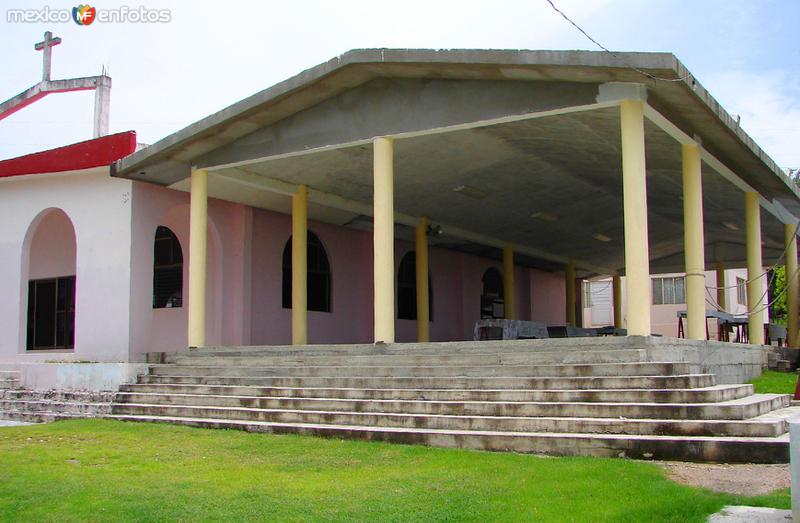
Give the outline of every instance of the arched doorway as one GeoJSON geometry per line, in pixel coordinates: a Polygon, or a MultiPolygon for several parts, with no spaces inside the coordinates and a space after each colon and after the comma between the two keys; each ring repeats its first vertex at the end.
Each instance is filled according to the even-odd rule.
{"type": "Polygon", "coordinates": [[[504,309],[504,289],[502,276],[498,270],[494,268],[489,268],[484,273],[482,278],[483,288],[481,296],[480,309],[480,316],[482,319],[487,318],[502,318],[505,316],[504,309]]]}
{"type": "Polygon", "coordinates": [[[75,345],[76,259],[76,236],[72,222],[62,209],[51,208],[42,212],[31,223],[23,245],[23,276],[23,283],[27,288],[27,306],[25,310],[25,350],[74,350],[75,345]]]}

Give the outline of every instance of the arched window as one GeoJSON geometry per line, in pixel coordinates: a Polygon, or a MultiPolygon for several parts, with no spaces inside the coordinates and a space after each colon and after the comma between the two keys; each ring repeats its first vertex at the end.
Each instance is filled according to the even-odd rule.
{"type": "MultiPolygon", "coordinates": [[[[398,271],[397,284],[397,296],[398,302],[397,306],[398,318],[400,319],[417,320],[416,289],[416,260],[415,251],[408,251],[401,260],[398,271]]],[[[430,271],[428,277],[428,293],[429,321],[433,321],[433,288],[431,282],[430,271]]]]}
{"type": "MultiPolygon", "coordinates": [[[[309,311],[331,312],[331,275],[329,262],[325,248],[317,236],[313,232],[307,231],[307,306],[309,311]]],[[[290,236],[283,251],[282,292],[282,308],[292,308],[292,239],[290,236]]]]}
{"type": "Polygon", "coordinates": [[[154,244],[153,293],[153,308],[163,308],[182,307],[183,265],[182,250],[178,238],[170,229],[164,226],[158,226],[156,230],[154,244]]]}
{"type": "Polygon", "coordinates": [[[481,318],[504,318],[504,289],[502,276],[498,270],[494,268],[488,268],[485,272],[482,278],[483,290],[481,297],[481,318]]]}

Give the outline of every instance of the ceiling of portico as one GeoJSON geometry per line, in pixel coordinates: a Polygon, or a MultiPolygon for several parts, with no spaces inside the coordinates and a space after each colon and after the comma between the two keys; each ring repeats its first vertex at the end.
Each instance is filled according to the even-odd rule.
{"type": "MultiPolygon", "coordinates": [[[[525,256],[524,263],[551,270],[560,267],[555,258],[573,258],[616,271],[624,267],[620,133],[618,109],[613,107],[399,139],[394,142],[395,211],[409,216],[426,216],[444,229],[439,244],[485,255],[496,255],[499,251],[448,234],[448,226],[555,255],[553,259],[525,256]]],[[[372,145],[362,144],[277,158],[212,171],[209,192],[213,196],[281,212],[290,212],[289,197],[275,192],[275,182],[293,186],[304,183],[312,190],[369,208],[372,200],[372,145]]],[[[653,124],[646,122],[646,134],[650,256],[654,271],[683,271],[683,222],[680,144],[653,124]]],[[[744,258],[743,192],[706,164],[703,168],[706,255],[709,269],[719,260],[739,267],[744,258]]],[[[360,228],[369,227],[369,218],[352,206],[311,205],[310,218],[360,228]]],[[[783,225],[768,213],[762,212],[765,264],[778,257],[782,247],[783,225]]],[[[186,189],[186,181],[175,185],[186,189]]]]}

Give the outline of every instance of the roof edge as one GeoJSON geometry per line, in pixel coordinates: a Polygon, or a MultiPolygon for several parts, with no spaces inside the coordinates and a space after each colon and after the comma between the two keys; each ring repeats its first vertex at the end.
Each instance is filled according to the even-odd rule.
{"type": "Polygon", "coordinates": [[[349,66],[374,63],[457,63],[474,65],[481,64],[586,66],[623,68],[634,67],[646,70],[671,70],[677,75],[680,63],[672,53],[650,52],[610,53],[603,51],[554,50],[415,49],[367,48],[350,50],[327,61],[312,67],[254,94],[199,120],[118,162],[114,170],[114,176],[124,176],[147,165],[149,160],[168,152],[186,142],[194,135],[224,124],[266,103],[349,66]]]}
{"type": "Polygon", "coordinates": [[[0,161],[0,178],[37,174],[53,173],[78,170],[110,165],[116,161],[134,152],[136,148],[136,131],[126,131],[64,146],[0,161]]]}

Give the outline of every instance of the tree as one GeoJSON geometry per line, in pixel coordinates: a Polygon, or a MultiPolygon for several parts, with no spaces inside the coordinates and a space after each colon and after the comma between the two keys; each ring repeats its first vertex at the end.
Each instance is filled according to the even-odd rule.
{"type": "MultiPolygon", "coordinates": [[[[785,266],[780,266],[769,272],[769,282],[768,299],[771,304],[769,308],[770,320],[776,323],[786,325],[788,309],[787,305],[786,289],[786,277],[785,266]]],[[[796,168],[789,168],[786,173],[795,185],[800,186],[800,169],[796,168]]]]}
{"type": "Polygon", "coordinates": [[[785,325],[787,320],[787,298],[785,290],[786,286],[786,277],[785,266],[779,266],[770,272],[769,277],[769,288],[768,297],[770,305],[769,309],[770,321],[774,323],[785,325]]]}

